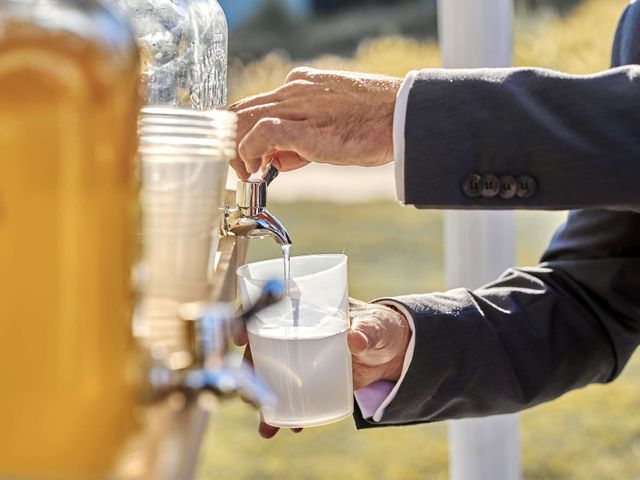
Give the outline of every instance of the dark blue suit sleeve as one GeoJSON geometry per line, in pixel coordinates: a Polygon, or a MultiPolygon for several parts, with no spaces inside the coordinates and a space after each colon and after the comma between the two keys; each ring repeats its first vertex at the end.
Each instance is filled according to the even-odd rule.
{"type": "Polygon", "coordinates": [[[398,392],[379,425],[398,425],[515,412],[555,398],[568,391],[593,383],[608,383],[618,375],[640,342],[640,221],[640,215],[626,212],[585,211],[572,214],[565,227],[558,232],[542,263],[534,268],[509,270],[498,280],[476,291],[462,289],[441,293],[393,298],[411,310],[415,324],[416,347],[412,363],[398,392]]]}
{"type": "Polygon", "coordinates": [[[574,76],[543,69],[513,69],[427,70],[420,72],[410,92],[405,125],[405,202],[422,208],[521,209],[560,209],[632,206],[638,203],[638,185],[640,175],[640,66],[630,65],[587,76],[574,76]],[[501,197],[496,191],[488,190],[488,195],[469,195],[465,188],[465,179],[474,174],[484,177],[531,177],[537,185],[533,195],[501,197]]]}

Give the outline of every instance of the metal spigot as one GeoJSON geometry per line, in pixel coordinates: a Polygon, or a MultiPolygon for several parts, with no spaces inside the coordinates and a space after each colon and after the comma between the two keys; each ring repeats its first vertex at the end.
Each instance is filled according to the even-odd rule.
{"type": "Polygon", "coordinates": [[[228,357],[229,343],[233,333],[246,329],[247,322],[259,311],[279,301],[284,293],[282,281],[273,281],[266,284],[260,297],[253,306],[238,314],[231,304],[208,304],[204,302],[195,302],[182,305],[178,312],[183,321],[190,344],[189,352],[191,359],[189,367],[178,370],[165,366],[156,366],[152,371],[151,383],[156,398],[162,398],[174,392],[198,395],[205,392],[211,393],[220,399],[239,395],[259,408],[275,404],[275,398],[267,384],[254,374],[252,369],[245,366],[232,366],[228,357]]]}
{"type": "Polygon", "coordinates": [[[225,207],[222,234],[226,236],[230,234],[250,238],[260,238],[271,237],[280,245],[290,245],[292,241],[287,231],[280,221],[266,209],[267,197],[267,187],[277,176],[279,172],[272,165],[260,180],[238,181],[236,195],[236,208],[225,207]]]}

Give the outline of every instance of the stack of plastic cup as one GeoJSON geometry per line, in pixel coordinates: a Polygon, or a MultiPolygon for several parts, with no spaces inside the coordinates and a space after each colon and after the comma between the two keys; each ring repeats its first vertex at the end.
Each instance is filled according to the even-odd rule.
{"type": "Polygon", "coordinates": [[[168,298],[182,302],[206,299],[210,287],[208,274],[211,260],[216,249],[220,227],[228,164],[235,154],[236,114],[223,111],[197,111],[163,107],[148,107],[143,109],[140,124],[140,153],[142,182],[141,199],[143,218],[142,224],[143,258],[146,274],[144,296],[168,298]]]}

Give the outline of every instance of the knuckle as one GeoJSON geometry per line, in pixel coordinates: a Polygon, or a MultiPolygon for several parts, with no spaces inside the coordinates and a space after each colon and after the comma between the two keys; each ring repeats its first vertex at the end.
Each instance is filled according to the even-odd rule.
{"type": "Polygon", "coordinates": [[[313,69],[303,66],[299,66],[301,67],[296,67],[289,72],[284,83],[288,83],[294,81],[308,78],[311,74],[313,69]]]}
{"type": "Polygon", "coordinates": [[[314,85],[313,83],[307,80],[303,79],[298,79],[287,83],[283,85],[280,89],[280,91],[285,98],[289,97],[295,94],[306,91],[310,87],[314,85]]]}
{"type": "Polygon", "coordinates": [[[273,136],[276,130],[281,122],[279,119],[269,118],[264,118],[256,122],[255,129],[258,134],[263,137],[269,137],[273,136]]]}
{"type": "Polygon", "coordinates": [[[364,317],[358,318],[352,322],[352,329],[359,331],[369,337],[376,336],[379,332],[379,326],[376,320],[368,316],[364,317]]]}
{"type": "Polygon", "coordinates": [[[237,110],[233,111],[236,115],[238,123],[246,123],[250,121],[251,117],[252,116],[250,111],[242,110],[237,110]]]}

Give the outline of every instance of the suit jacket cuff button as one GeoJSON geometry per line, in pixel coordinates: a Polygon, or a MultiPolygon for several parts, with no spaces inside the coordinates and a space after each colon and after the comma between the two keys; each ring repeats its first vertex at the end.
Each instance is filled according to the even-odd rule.
{"type": "Polygon", "coordinates": [[[474,173],[466,176],[462,181],[462,190],[465,196],[471,198],[478,198],[481,194],[482,177],[479,175],[474,173]]]}
{"type": "Polygon", "coordinates": [[[528,175],[522,175],[517,178],[517,189],[516,193],[519,198],[528,198],[535,194],[537,189],[537,182],[532,176],[528,175]]]}
{"type": "Polygon", "coordinates": [[[500,180],[494,175],[488,174],[484,175],[482,179],[481,192],[482,197],[487,198],[491,198],[495,197],[499,194],[500,188],[500,180]]]}
{"type": "Polygon", "coordinates": [[[517,183],[516,178],[510,175],[500,176],[500,190],[499,194],[501,198],[507,200],[512,199],[516,196],[517,188],[517,183]]]}

